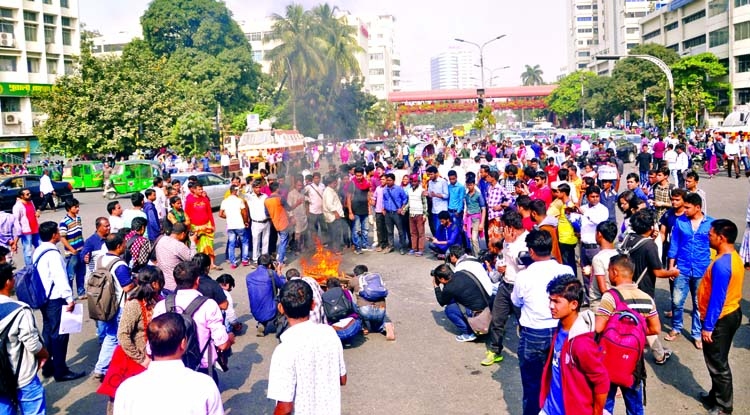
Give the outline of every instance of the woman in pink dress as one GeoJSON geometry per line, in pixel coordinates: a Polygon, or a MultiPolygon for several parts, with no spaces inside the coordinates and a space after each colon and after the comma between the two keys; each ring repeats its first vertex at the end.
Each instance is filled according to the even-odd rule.
{"type": "Polygon", "coordinates": [[[709,176],[710,179],[719,172],[713,139],[709,139],[706,145],[705,150],[705,156],[704,169],[709,176]]]}

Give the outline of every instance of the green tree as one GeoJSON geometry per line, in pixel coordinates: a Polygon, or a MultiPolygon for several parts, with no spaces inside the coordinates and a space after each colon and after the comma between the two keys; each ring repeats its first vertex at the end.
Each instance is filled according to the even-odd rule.
{"type": "Polygon", "coordinates": [[[589,71],[578,71],[568,75],[560,80],[557,87],[546,99],[549,110],[555,113],[560,117],[572,123],[581,123],[580,110],[586,103],[585,97],[582,97],[582,85],[585,94],[587,84],[593,79],[597,78],[597,75],[589,71]]]}
{"type": "Polygon", "coordinates": [[[494,128],[496,124],[496,120],[491,106],[485,106],[477,115],[473,121],[472,128],[480,131],[494,128]]]}
{"type": "Polygon", "coordinates": [[[179,117],[173,127],[170,138],[170,143],[174,148],[181,149],[180,153],[184,155],[196,155],[203,154],[209,147],[210,141],[213,131],[213,126],[211,121],[200,112],[192,112],[179,117]]]}
{"type": "Polygon", "coordinates": [[[543,75],[543,71],[540,67],[540,65],[534,65],[533,67],[529,65],[525,65],[525,70],[521,75],[522,85],[528,86],[533,85],[541,85],[544,83],[542,75],[543,75]]]}
{"type": "Polygon", "coordinates": [[[731,89],[730,84],[718,80],[728,73],[726,68],[721,64],[716,56],[710,53],[703,53],[697,55],[684,57],[671,66],[675,84],[675,113],[683,126],[697,124],[697,120],[702,107],[709,111],[713,111],[716,105],[718,97],[721,92],[728,94],[731,89]]]}

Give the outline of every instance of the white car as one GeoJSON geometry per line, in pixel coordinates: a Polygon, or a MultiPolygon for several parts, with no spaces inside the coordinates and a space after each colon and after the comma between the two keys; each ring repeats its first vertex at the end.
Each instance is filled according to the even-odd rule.
{"type": "Polygon", "coordinates": [[[190,176],[196,176],[210,200],[212,208],[219,208],[224,198],[224,196],[229,189],[230,185],[230,180],[213,173],[205,172],[187,172],[185,173],[179,173],[171,175],[171,180],[179,180],[181,184],[184,184],[190,176]]]}

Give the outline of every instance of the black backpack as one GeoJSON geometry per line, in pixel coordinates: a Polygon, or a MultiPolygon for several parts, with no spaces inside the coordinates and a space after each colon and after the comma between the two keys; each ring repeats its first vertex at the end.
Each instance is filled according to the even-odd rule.
{"type": "Polygon", "coordinates": [[[21,304],[14,302],[8,302],[0,306],[0,320],[5,318],[15,312],[15,314],[9,321],[0,333],[0,396],[10,400],[14,408],[18,403],[18,377],[23,357],[23,343],[21,342],[21,349],[20,358],[17,363],[16,370],[13,369],[13,365],[7,352],[9,340],[9,332],[20,314],[17,310],[22,307],[21,304]]]}
{"type": "Polygon", "coordinates": [[[346,295],[341,287],[331,287],[322,296],[324,311],[329,323],[335,323],[353,313],[354,310],[352,302],[346,295]]]}
{"type": "MultiPolygon", "coordinates": [[[[202,356],[208,348],[209,352],[208,360],[211,361],[211,352],[209,346],[211,342],[210,336],[205,345],[202,348],[199,342],[197,328],[193,316],[195,313],[209,298],[201,295],[192,300],[186,309],[180,313],[177,311],[175,302],[176,298],[176,294],[170,294],[166,299],[166,311],[178,313],[182,316],[186,331],[187,347],[182,357],[182,361],[186,367],[192,370],[197,371],[200,367],[202,356]]],[[[211,364],[208,369],[211,370],[211,364]]]]}

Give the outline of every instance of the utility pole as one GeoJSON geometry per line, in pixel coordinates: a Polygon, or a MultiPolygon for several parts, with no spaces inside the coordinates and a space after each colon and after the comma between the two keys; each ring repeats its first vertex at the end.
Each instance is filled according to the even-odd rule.
{"type": "Polygon", "coordinates": [[[585,78],[583,74],[580,75],[581,87],[581,114],[582,128],[585,128],[585,110],[583,101],[584,97],[584,82],[585,78]]]}
{"type": "Polygon", "coordinates": [[[484,69],[483,50],[485,46],[494,41],[502,38],[507,35],[503,34],[493,38],[480,45],[476,43],[457,38],[453,40],[458,42],[470,44],[475,46],[479,49],[480,57],[481,81],[481,87],[483,90],[485,86],[484,69]]]}
{"type": "Polygon", "coordinates": [[[647,109],[647,98],[646,91],[644,88],[643,95],[643,113],[642,115],[643,125],[645,129],[647,123],[646,119],[647,109]]]}

